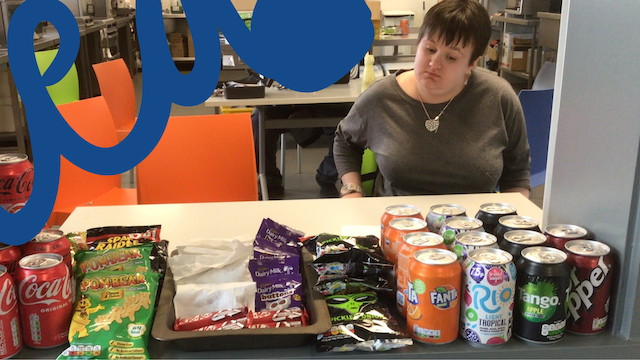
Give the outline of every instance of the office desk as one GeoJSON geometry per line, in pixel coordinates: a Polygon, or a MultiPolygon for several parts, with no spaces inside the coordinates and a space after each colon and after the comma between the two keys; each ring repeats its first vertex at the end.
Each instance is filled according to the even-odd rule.
{"type": "Polygon", "coordinates": [[[279,90],[274,88],[266,88],[264,98],[250,99],[227,99],[223,97],[211,97],[205,101],[205,107],[240,106],[255,106],[259,113],[259,147],[258,174],[263,200],[268,200],[268,195],[265,172],[265,162],[264,145],[265,129],[275,129],[321,127],[329,127],[337,125],[341,118],[313,118],[281,119],[266,119],[264,113],[264,107],[271,105],[291,105],[314,104],[347,103],[353,103],[361,93],[361,79],[355,79],[346,84],[335,84],[316,92],[303,93],[288,89],[279,90]]]}

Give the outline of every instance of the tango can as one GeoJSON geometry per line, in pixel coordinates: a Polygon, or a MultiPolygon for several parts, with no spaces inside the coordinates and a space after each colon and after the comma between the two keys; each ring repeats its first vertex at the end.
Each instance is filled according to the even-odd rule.
{"type": "Polygon", "coordinates": [[[516,268],[512,261],[512,256],[507,252],[499,249],[487,248],[478,248],[470,251],[462,266],[462,282],[463,298],[460,311],[460,334],[467,341],[473,345],[488,346],[503,344],[511,338],[512,332],[516,277],[516,268]]]}
{"type": "Polygon", "coordinates": [[[521,251],[527,247],[538,246],[544,246],[547,237],[542,233],[530,230],[512,230],[506,232],[498,243],[499,248],[508,252],[512,255],[514,263],[516,264],[521,255],[521,251]]]}
{"type": "Polygon", "coordinates": [[[554,224],[546,226],[544,233],[547,239],[546,246],[554,247],[560,250],[565,251],[565,243],[572,240],[585,239],[587,238],[587,230],[579,226],[567,224],[554,224]]]}
{"type": "Polygon", "coordinates": [[[406,305],[408,273],[410,261],[414,253],[420,250],[430,248],[437,248],[446,249],[441,236],[431,232],[413,232],[403,236],[403,242],[398,253],[395,273],[397,281],[396,306],[401,315],[406,317],[406,305]]]}
{"type": "Polygon", "coordinates": [[[476,249],[485,247],[488,248],[498,248],[496,237],[494,235],[480,231],[470,231],[456,234],[454,242],[451,249],[458,257],[458,259],[462,264],[466,258],[469,251],[476,249]]]}
{"type": "Polygon", "coordinates": [[[567,332],[588,335],[601,333],[605,328],[607,323],[610,303],[612,278],[612,261],[609,247],[601,242],[589,240],[573,240],[565,243],[565,247],[567,255],[567,261],[571,269],[571,288],[568,301],[569,314],[567,328],[567,332]]]}
{"type": "Polygon", "coordinates": [[[394,264],[397,264],[397,255],[403,242],[403,236],[413,232],[422,232],[427,231],[427,225],[424,220],[417,218],[398,218],[391,220],[385,232],[382,250],[386,258],[394,264]]]}
{"type": "Polygon", "coordinates": [[[9,274],[13,275],[14,272],[19,260],[21,259],[22,255],[19,247],[15,246],[7,245],[0,242],[0,265],[5,266],[9,274]]]}
{"type": "Polygon", "coordinates": [[[483,224],[481,220],[474,218],[459,216],[453,216],[455,217],[450,217],[444,220],[444,222],[440,230],[440,234],[441,234],[448,249],[452,249],[456,234],[472,231],[484,231],[483,224]]]}
{"type": "Polygon", "coordinates": [[[554,248],[546,247],[529,247],[521,251],[522,255],[517,264],[516,291],[516,309],[514,315],[514,335],[526,341],[544,344],[557,342],[562,339],[566,328],[567,320],[566,301],[570,288],[570,269],[567,261],[567,256],[564,252],[554,248]]]}
{"type": "Polygon", "coordinates": [[[20,321],[15,286],[13,279],[5,266],[0,265],[0,358],[3,359],[11,357],[18,353],[22,348],[22,340],[20,332],[20,321]]]}
{"type": "Polygon", "coordinates": [[[516,230],[529,230],[533,231],[540,232],[539,223],[536,219],[530,217],[518,215],[508,215],[502,217],[498,219],[498,223],[494,230],[494,234],[497,238],[499,244],[503,239],[504,235],[507,231],[516,230]]]}
{"type": "MultiPolygon", "coordinates": [[[[422,219],[422,215],[420,210],[418,207],[410,205],[401,204],[397,205],[388,206],[385,211],[381,218],[381,230],[380,241],[384,242],[384,237],[386,229],[392,219],[408,217],[422,219]]],[[[384,243],[380,246],[384,248],[384,243]]]]}
{"type": "Polygon", "coordinates": [[[440,230],[443,224],[445,219],[455,216],[466,216],[466,209],[460,205],[452,204],[439,204],[430,207],[430,210],[425,220],[427,221],[429,231],[436,233],[440,233],[440,230]]]}
{"type": "Polygon", "coordinates": [[[29,198],[32,190],[34,174],[33,171],[33,166],[28,159],[28,156],[24,154],[0,154],[0,206],[10,213],[16,213],[25,205],[29,198]]]}
{"type": "Polygon", "coordinates": [[[485,203],[480,206],[478,211],[475,217],[479,219],[483,222],[483,226],[486,232],[493,234],[494,230],[498,223],[498,219],[504,216],[511,215],[517,215],[517,210],[515,206],[509,204],[503,203],[485,203]]]}
{"type": "Polygon", "coordinates": [[[25,256],[40,253],[55,253],[61,255],[66,266],[72,271],[72,265],[71,248],[69,240],[66,238],[61,230],[49,229],[43,229],[31,240],[21,246],[22,255],[25,256]]]}
{"type": "Polygon", "coordinates": [[[429,344],[445,344],[454,341],[458,335],[460,301],[459,298],[461,282],[461,267],[455,254],[447,250],[441,249],[426,249],[415,252],[410,262],[409,269],[409,279],[407,283],[407,332],[414,340],[429,344]]]}
{"type": "Polygon", "coordinates": [[[24,342],[27,346],[34,348],[49,348],[61,345],[67,342],[73,302],[71,291],[70,273],[61,255],[52,253],[39,253],[23,257],[19,262],[15,277],[18,288],[17,294],[24,342]]]}

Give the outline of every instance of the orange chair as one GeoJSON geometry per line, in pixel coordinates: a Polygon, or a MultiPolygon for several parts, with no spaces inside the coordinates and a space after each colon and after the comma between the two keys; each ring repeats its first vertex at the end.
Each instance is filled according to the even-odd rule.
{"type": "Polygon", "coordinates": [[[115,59],[117,60],[94,64],[93,68],[97,78],[102,96],[105,100],[111,112],[116,129],[119,141],[122,141],[130,132],[136,121],[136,100],[133,82],[128,68],[123,59],[115,59]]]}
{"type": "Polygon", "coordinates": [[[160,141],[151,154],[136,167],[138,198],[140,204],[215,202],[228,201],[258,201],[258,191],[253,136],[249,113],[234,114],[170,117],[167,127],[160,141]]]}
{"type": "MultiPolygon", "coordinates": [[[[137,203],[136,189],[121,189],[121,175],[106,176],[94,174],[81,169],[62,157],[58,193],[52,214],[49,220],[48,225],[61,225],[77,206],[96,205],[133,205],[137,203]]],[[[114,125],[106,102],[103,97],[99,96],[57,106],[58,110],[72,128],[81,136],[93,144],[102,147],[110,147],[118,144],[114,125]]]]}

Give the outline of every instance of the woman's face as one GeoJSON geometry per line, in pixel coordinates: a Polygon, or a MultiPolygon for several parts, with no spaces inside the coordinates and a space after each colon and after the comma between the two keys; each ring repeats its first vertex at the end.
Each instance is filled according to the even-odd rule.
{"type": "Polygon", "coordinates": [[[442,36],[440,39],[427,35],[419,42],[414,64],[415,75],[418,83],[422,89],[434,96],[453,97],[463,89],[467,73],[475,68],[476,62],[470,65],[470,60],[473,49],[470,43],[463,47],[461,43],[446,45],[442,36]]]}

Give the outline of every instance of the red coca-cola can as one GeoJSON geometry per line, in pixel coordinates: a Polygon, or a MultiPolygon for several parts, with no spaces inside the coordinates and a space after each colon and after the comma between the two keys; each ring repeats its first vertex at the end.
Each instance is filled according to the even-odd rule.
{"type": "Polygon", "coordinates": [[[546,226],[544,234],[547,237],[546,246],[550,246],[556,248],[560,250],[565,251],[565,243],[572,240],[585,239],[587,238],[587,230],[579,226],[567,224],[554,224],[546,226]]]}
{"type": "Polygon", "coordinates": [[[20,248],[16,246],[13,246],[2,243],[0,243],[0,265],[4,266],[10,274],[13,274],[18,262],[22,257],[20,248]]]}
{"type": "Polygon", "coordinates": [[[69,240],[64,235],[63,231],[52,229],[43,229],[30,241],[20,246],[23,256],[25,256],[40,253],[55,253],[61,255],[65,264],[66,264],[71,272],[72,266],[71,248],[69,240]]]}
{"type": "Polygon", "coordinates": [[[58,346],[67,342],[72,311],[73,299],[71,294],[70,270],[65,266],[62,255],[51,253],[40,253],[23,257],[19,262],[15,277],[18,288],[18,294],[19,308],[24,341],[27,346],[35,348],[48,348],[58,346]]]}
{"type": "Polygon", "coordinates": [[[612,278],[613,277],[612,260],[609,247],[601,242],[589,240],[572,240],[565,243],[565,250],[567,254],[567,262],[571,268],[570,278],[572,282],[568,300],[568,307],[569,311],[567,325],[567,331],[574,333],[588,335],[600,333],[606,328],[610,303],[612,278]]]}
{"type": "Polygon", "coordinates": [[[3,359],[11,357],[18,353],[22,348],[22,338],[20,332],[20,323],[17,298],[13,279],[5,266],[0,265],[0,354],[0,358],[3,359]]]}
{"type": "Polygon", "coordinates": [[[23,154],[0,154],[0,206],[10,213],[15,213],[21,209],[26,203],[30,196],[32,190],[33,180],[33,166],[29,161],[27,155],[23,154]]]}

